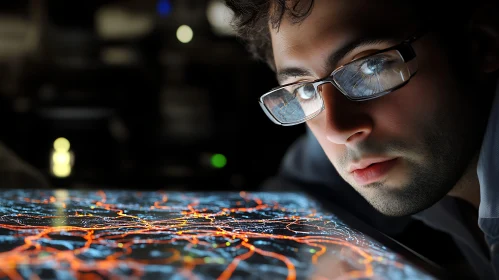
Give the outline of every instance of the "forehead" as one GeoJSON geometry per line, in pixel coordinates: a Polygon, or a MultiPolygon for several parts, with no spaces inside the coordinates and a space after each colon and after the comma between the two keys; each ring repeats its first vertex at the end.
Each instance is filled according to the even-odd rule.
{"type": "Polygon", "coordinates": [[[289,66],[296,66],[296,60],[304,60],[309,61],[325,59],[325,55],[329,54],[336,46],[340,46],[352,40],[368,36],[372,37],[376,36],[385,37],[389,35],[400,35],[410,28],[409,26],[415,24],[411,19],[410,13],[411,9],[406,2],[416,2],[414,1],[388,0],[315,0],[310,14],[298,23],[293,22],[288,16],[284,17],[278,29],[270,28],[273,51],[275,62],[278,69],[285,63],[289,66]]]}

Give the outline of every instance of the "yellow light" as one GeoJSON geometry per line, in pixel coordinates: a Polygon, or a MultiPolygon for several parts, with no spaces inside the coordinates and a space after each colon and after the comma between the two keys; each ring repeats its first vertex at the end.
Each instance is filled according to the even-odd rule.
{"type": "Polygon", "coordinates": [[[53,144],[54,149],[59,152],[65,152],[69,151],[70,147],[70,143],[67,138],[60,137],[55,140],[53,144]]]}
{"type": "Polygon", "coordinates": [[[193,38],[193,31],[190,27],[186,25],[183,25],[178,28],[176,33],[177,37],[178,40],[183,43],[189,43],[193,38]]]}
{"type": "Polygon", "coordinates": [[[51,200],[56,209],[56,218],[52,220],[52,226],[54,227],[67,226],[67,222],[65,218],[65,212],[66,204],[62,201],[66,201],[69,197],[69,192],[66,190],[59,189],[54,191],[54,196],[51,200]]]}
{"type": "Polygon", "coordinates": [[[66,177],[70,175],[71,173],[71,166],[68,164],[57,164],[52,167],[52,171],[55,176],[60,177],[66,177]]]}
{"type": "Polygon", "coordinates": [[[58,165],[69,165],[70,163],[70,153],[68,152],[63,152],[57,151],[53,153],[52,158],[53,164],[58,165]]]}
{"type": "Polygon", "coordinates": [[[59,189],[54,191],[55,199],[56,197],[57,201],[66,201],[69,197],[69,192],[67,190],[61,189],[59,189]]]}

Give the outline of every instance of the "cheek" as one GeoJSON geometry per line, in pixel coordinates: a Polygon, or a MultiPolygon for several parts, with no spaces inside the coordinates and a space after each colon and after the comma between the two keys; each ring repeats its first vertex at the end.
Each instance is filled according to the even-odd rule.
{"type": "Polygon", "coordinates": [[[410,136],[414,141],[422,138],[423,129],[443,125],[441,121],[459,117],[456,105],[456,98],[459,90],[454,77],[450,73],[446,55],[442,50],[431,43],[427,43],[426,49],[420,49],[417,57],[419,66],[418,73],[402,88],[379,99],[373,100],[370,112],[376,123],[378,131],[391,134],[393,136],[397,135],[401,137],[410,136]]]}
{"type": "Polygon", "coordinates": [[[456,91],[445,75],[438,75],[439,79],[435,79],[428,75],[421,75],[416,75],[407,85],[400,89],[381,98],[372,101],[372,104],[366,105],[374,121],[373,138],[382,139],[385,137],[396,138],[410,142],[421,142],[425,129],[441,125],[441,116],[447,116],[456,115],[452,105],[453,101],[451,97],[456,91]]]}
{"type": "Polygon", "coordinates": [[[424,123],[431,122],[436,112],[437,102],[434,98],[434,95],[429,88],[422,89],[414,83],[375,101],[370,106],[371,115],[374,121],[375,127],[373,130],[373,137],[396,136],[403,138],[408,137],[416,137],[418,131],[424,123]]]}

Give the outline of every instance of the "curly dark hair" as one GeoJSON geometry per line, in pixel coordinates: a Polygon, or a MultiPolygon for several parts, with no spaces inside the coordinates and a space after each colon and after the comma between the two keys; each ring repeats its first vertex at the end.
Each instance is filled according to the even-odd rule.
{"type": "Polygon", "coordinates": [[[246,41],[249,50],[254,58],[267,62],[272,69],[274,69],[274,62],[271,45],[270,32],[268,27],[269,23],[274,28],[278,28],[284,16],[288,16],[291,21],[297,23],[307,17],[311,11],[315,0],[256,0],[252,1],[238,0],[225,0],[226,4],[234,13],[234,19],[232,23],[239,36],[246,41]]]}
{"type": "MultiPolygon", "coordinates": [[[[304,20],[311,12],[314,4],[314,0],[225,0],[226,5],[234,12],[234,18],[232,24],[238,35],[246,44],[249,51],[255,59],[265,61],[275,71],[275,67],[270,36],[269,23],[271,28],[278,29],[284,17],[294,23],[298,23],[304,20]]],[[[495,2],[498,0],[480,0],[468,1],[463,5],[454,3],[451,5],[439,5],[432,0],[407,1],[397,0],[392,2],[401,5],[408,4],[412,6],[409,10],[412,16],[416,16],[417,20],[432,18],[433,24],[437,21],[442,21],[448,27],[444,27],[444,36],[450,38],[456,35],[454,32],[459,32],[458,22],[464,23],[460,20],[467,19],[471,12],[480,2],[495,2]],[[417,2],[421,5],[411,5],[417,2]],[[449,15],[448,10],[453,10],[449,15]],[[456,17],[462,19],[456,21],[456,17]]]]}

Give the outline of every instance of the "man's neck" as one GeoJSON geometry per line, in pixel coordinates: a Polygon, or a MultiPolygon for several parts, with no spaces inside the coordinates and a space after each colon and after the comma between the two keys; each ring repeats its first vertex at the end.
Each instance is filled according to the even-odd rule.
{"type": "Polygon", "coordinates": [[[447,195],[460,198],[470,203],[478,210],[480,202],[480,187],[478,178],[477,174],[478,152],[468,166],[464,174],[458,182],[454,187],[447,195]]]}

